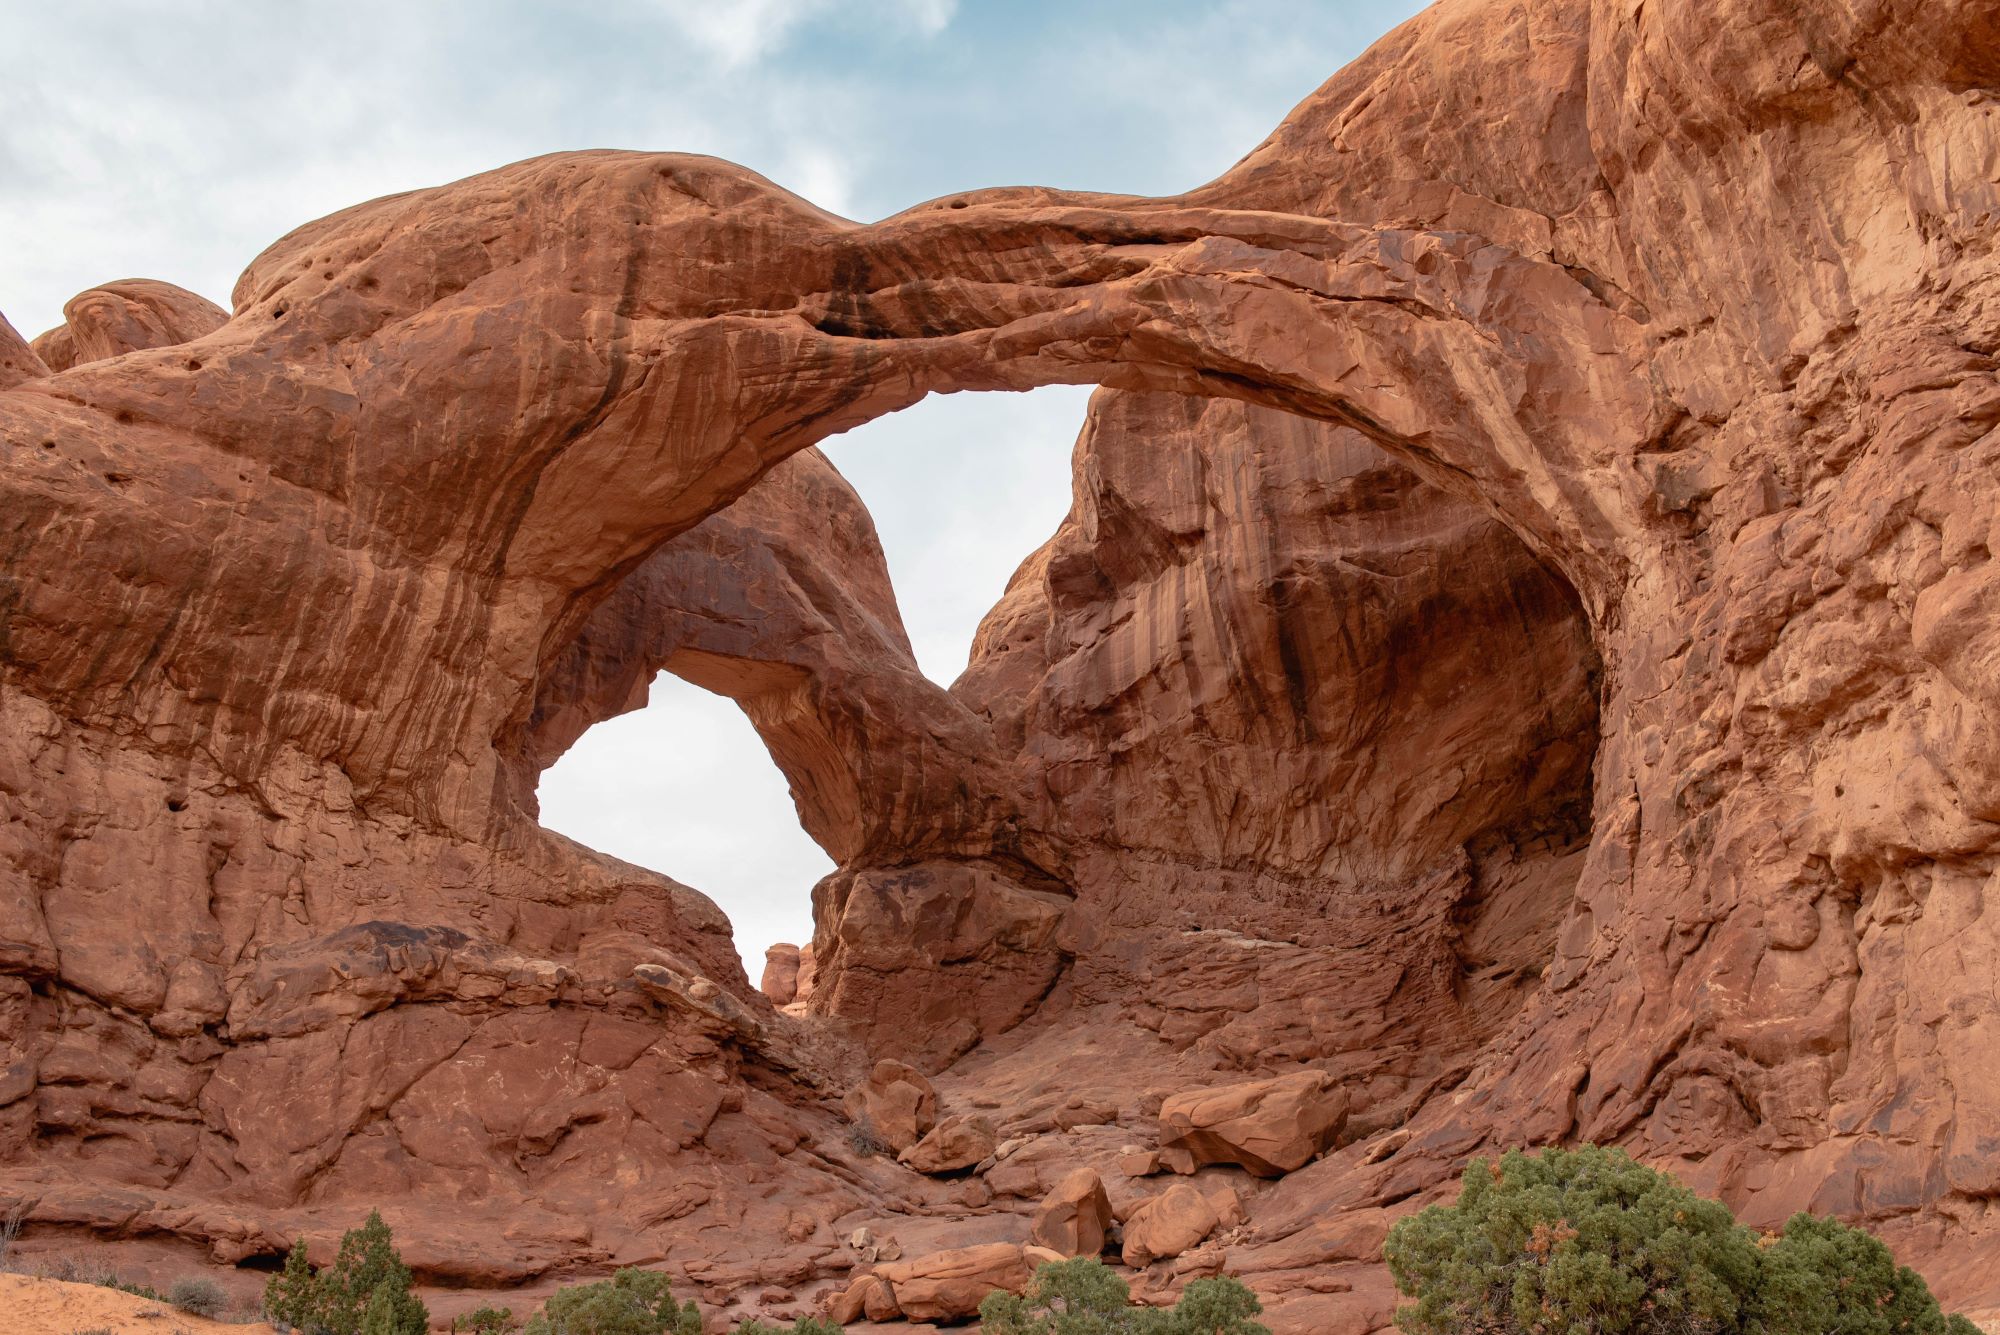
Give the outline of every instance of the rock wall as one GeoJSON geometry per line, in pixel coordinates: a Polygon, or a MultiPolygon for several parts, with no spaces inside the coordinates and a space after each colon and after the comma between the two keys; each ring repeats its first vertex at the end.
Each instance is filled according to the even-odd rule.
{"type": "Polygon", "coordinates": [[[198,1238],[226,1259],[380,1197],[459,1194],[527,1224],[503,1246],[408,1217],[426,1274],[509,1278],[609,1258],[664,1257],[724,1296],[846,1272],[835,1229],[874,1208],[945,1245],[921,1215],[1040,1184],[1048,1129],[1097,1117],[1109,1150],[1161,1107],[1148,1081],[1311,1063],[1348,1084],[1329,1155],[1252,1194],[1226,1262],[1290,1301],[1287,1321],[1380,1325],[1380,1302],[1305,1289],[1303,1276],[1369,1260],[1385,1208],[1422,1198],[1479,1148],[1572,1139],[1624,1142],[1764,1222],[1806,1205],[1870,1221],[1956,1299],[1995,1302],[1992,877],[2000,863],[2000,710],[1990,574],[2000,331],[1992,248],[2000,14],[1989,0],[1938,5],[1444,0],[1337,75],[1227,176],[1173,200],[989,190],[857,226],[713,159],[564,154],[351,209],[291,233],[251,264],[220,327],[109,284],[95,334],[0,339],[0,960],[6,976],[0,1180],[41,1225],[198,1238]],[[773,1015],[739,972],[721,915],[697,893],[545,834],[532,820],[533,771],[664,664],[745,702],[841,869],[817,891],[815,1027],[773,1015]],[[948,694],[916,679],[860,525],[756,510],[753,487],[847,499],[801,450],[933,390],[1012,388],[1099,380],[1072,517],[988,619],[975,669],[948,694]],[[837,1032],[951,1067],[946,1099],[1006,1104],[1007,1162],[956,1188],[839,1151],[840,1115],[817,1091],[858,1070],[837,1032]],[[1085,1039],[1104,1042],[1081,1104],[1038,1102],[1085,1039]]]}
{"type": "Polygon", "coordinates": [[[1235,1067],[1259,1070],[1274,1061],[1326,1061],[1354,1079],[1378,1079],[1371,1098],[1386,1107],[1469,1060],[1534,986],[1552,955],[1587,833],[1599,665],[1576,596],[1484,510],[1430,486],[1356,432],[1262,407],[1170,394],[1101,390],[1075,452],[1075,507],[1055,537],[1025,563],[983,628],[954,694],[976,706],[1043,795],[1043,812],[1071,848],[1084,932],[1097,944],[1077,961],[1083,996],[1128,1004],[1143,1024],[1182,1045],[1200,1037],[1235,1067]]]}

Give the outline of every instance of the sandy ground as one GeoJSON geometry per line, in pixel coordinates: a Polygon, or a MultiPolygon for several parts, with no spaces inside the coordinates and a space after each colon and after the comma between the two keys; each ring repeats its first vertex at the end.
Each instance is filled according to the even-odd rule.
{"type": "Polygon", "coordinates": [[[195,1317],[160,1303],[96,1285],[0,1273],[0,1331],[7,1335],[68,1335],[105,1330],[122,1335],[276,1335],[273,1327],[263,1322],[235,1324],[195,1317]]]}

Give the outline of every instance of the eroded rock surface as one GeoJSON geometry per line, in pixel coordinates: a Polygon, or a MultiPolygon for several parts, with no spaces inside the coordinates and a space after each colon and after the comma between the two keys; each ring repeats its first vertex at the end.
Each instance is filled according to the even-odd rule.
{"type": "Polygon", "coordinates": [[[76,295],[64,305],[65,323],[41,334],[31,346],[50,371],[61,371],[135,351],[184,344],[214,331],[226,322],[229,314],[205,298],[169,283],[146,279],[126,279],[99,285],[76,295]]]}
{"type": "Polygon", "coordinates": [[[1323,1071],[1309,1069],[1267,1080],[1219,1087],[1175,1096],[1165,1101],[1160,1112],[1160,1159],[1181,1173],[1211,1164],[1236,1164],[1262,1176],[1277,1177],[1303,1167],[1334,1143],[1348,1111],[1348,1098],[1323,1071]]]}
{"type": "Polygon", "coordinates": [[[1098,1257],[1103,1252],[1113,1218],[1109,1199],[1099,1174],[1091,1168],[1079,1168],[1059,1182],[1038,1207],[1032,1221],[1032,1241],[1066,1256],[1098,1257]]]}
{"type": "Polygon", "coordinates": [[[870,1273],[856,1280],[832,1311],[837,1321],[852,1321],[865,1314],[871,1322],[903,1318],[914,1321],[961,1322],[976,1315],[981,1301],[996,1291],[1019,1293],[1026,1289],[1037,1265],[1062,1259],[1059,1254],[1037,1246],[1014,1243],[991,1243],[939,1252],[905,1261],[876,1265],[870,1273]]]}
{"type": "Polygon", "coordinates": [[[1223,1265],[1265,1291],[1278,1329],[1371,1331],[1388,1322],[1379,1237],[1478,1150],[1574,1138],[1626,1144],[1764,1223],[1809,1206],[1874,1224],[1956,1304],[1996,1303],[1993,878],[2000,867],[2000,644],[1991,556],[2000,434],[1993,172],[2000,21],[1989,4],[1444,0],[1337,75],[1224,178],[1172,200],[1019,189],[970,193],[857,226],[709,158],[565,154],[350,209],[284,237],[247,270],[224,322],[161,285],[107,284],[37,350],[0,331],[0,1187],[46,1240],[174,1241],[227,1263],[337,1231],[379,1202],[425,1277],[485,1285],[634,1260],[666,1265],[716,1304],[843,1290],[869,1315],[960,1312],[980,1275],[1027,1266],[1025,1213],[1081,1166],[1129,1221],[1147,1208],[1118,1164],[1177,1094],[1312,1070],[1348,1096],[1334,1152],[1271,1182],[1230,1178],[1248,1222],[1170,1262],[1159,1283],[1223,1265]],[[839,869],[818,888],[810,1024],[792,1027],[742,975],[723,916],[700,893],[540,830],[534,776],[589,724],[632,706],[661,667],[741,701],[839,869]],[[934,390],[1013,388],[1099,380],[1065,528],[1021,569],[951,691],[914,672],[865,511],[811,445],[934,390]],[[840,1101],[879,1056],[904,1058],[996,1126],[992,1168],[938,1183],[854,1147],[840,1101]],[[891,1221],[918,1257],[983,1245],[998,1259],[852,1281],[851,1232],[891,1221]]]}

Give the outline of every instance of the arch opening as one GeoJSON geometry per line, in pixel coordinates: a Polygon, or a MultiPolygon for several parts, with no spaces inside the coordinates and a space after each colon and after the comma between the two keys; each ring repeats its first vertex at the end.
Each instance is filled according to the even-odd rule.
{"type": "MultiPolygon", "coordinates": [[[[1066,509],[1056,524],[997,500],[1014,530],[990,545],[988,577],[1015,572],[981,620],[965,671],[921,667],[871,510],[817,448],[782,462],[740,499],[650,556],[598,609],[551,679],[613,700],[661,667],[740,706],[789,783],[799,822],[832,862],[814,890],[815,1007],[894,1041],[910,1014],[936,1009],[946,1039],[910,1057],[939,1064],[1028,1017],[1058,979],[1118,990],[1075,946],[1085,922],[1206,952],[1249,940],[1304,951],[1295,971],[1327,1006],[1348,1007],[1384,972],[1430,981],[1378,1004],[1384,1025],[1414,1024],[1439,1051],[1471,1052],[1528,1000],[1549,960],[1587,848],[1599,667],[1576,590],[1481,507],[1428,481],[1358,431],[1269,407],[1168,391],[1101,389],[1070,448],[1056,391],[1020,481],[1068,453],[1066,509]],[[1001,999],[964,1024],[966,997],[998,991],[1001,999]]],[[[965,432],[1018,429],[1024,414],[991,414],[987,406],[1035,398],[962,395],[832,440],[896,525],[901,505],[933,539],[986,500],[965,432]],[[943,454],[944,469],[898,468],[943,454]]],[[[976,573],[918,541],[899,564],[983,604],[976,573]]],[[[546,685],[536,724],[558,734],[583,717],[546,685]]],[[[1190,1042],[1207,1032],[1172,1005],[1152,1007],[1154,1024],[1190,1042]]],[[[1329,1060],[1364,1026],[1331,1029],[1294,1055],[1329,1060]]],[[[754,978],[773,940],[749,936],[739,922],[736,942],[754,978]]],[[[646,861],[711,893],[728,894],[672,861],[646,861]]],[[[733,837],[763,837],[746,818],[733,837]]]]}
{"type": "Polygon", "coordinates": [[[822,442],[820,448],[861,496],[875,524],[915,659],[929,680],[946,687],[967,669],[979,624],[999,600],[1020,563],[1058,529],[1071,505],[1070,472],[1075,440],[1093,390],[1089,386],[1051,385],[1021,392],[936,395],[822,442]]]}
{"type": "Polygon", "coordinates": [[[728,916],[749,977],[759,978],[768,948],[813,940],[809,888],[835,868],[911,859],[933,843],[953,855],[971,852],[963,833],[1015,818],[990,809],[1009,805],[1008,783],[995,777],[984,723],[944,690],[965,666],[976,629],[1022,560],[1056,529],[1070,505],[1070,447],[1089,392],[1067,386],[1021,394],[938,396],[828,442],[856,468],[875,511],[817,449],[778,466],[744,497],[641,562],[561,653],[537,704],[527,749],[539,764],[541,823],[596,849],[665,873],[711,895],[728,916]]]}
{"type": "Polygon", "coordinates": [[[650,682],[643,706],[594,725],[541,775],[538,791],[542,824],[591,848],[670,875],[712,897],[728,917],[749,978],[760,977],[766,948],[777,942],[801,944],[811,939],[811,887],[835,865],[800,825],[788,783],[738,703],[661,670],[650,682]]]}

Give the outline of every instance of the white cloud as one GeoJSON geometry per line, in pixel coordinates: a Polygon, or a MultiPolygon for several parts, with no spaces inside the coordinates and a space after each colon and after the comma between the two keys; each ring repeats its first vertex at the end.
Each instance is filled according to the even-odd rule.
{"type": "Polygon", "coordinates": [[[958,8],[958,0],[902,0],[902,7],[907,10],[912,21],[925,35],[935,35],[943,31],[950,23],[958,8]]]}
{"type": "Polygon", "coordinates": [[[687,36],[732,69],[751,63],[780,47],[791,31],[810,15],[828,8],[827,0],[689,0],[664,0],[663,10],[687,36]]]}
{"type": "Polygon", "coordinates": [[[925,36],[935,36],[948,26],[957,8],[957,0],[897,0],[884,6],[868,0],[701,0],[658,0],[662,11],[690,39],[732,71],[765,59],[783,48],[799,28],[813,19],[839,14],[866,22],[887,14],[892,21],[908,24],[925,36]]]}
{"type": "Polygon", "coordinates": [[[829,148],[812,145],[802,145],[789,153],[784,167],[769,174],[774,181],[825,210],[843,217],[852,217],[856,211],[855,195],[856,173],[850,160],[829,148]]]}

